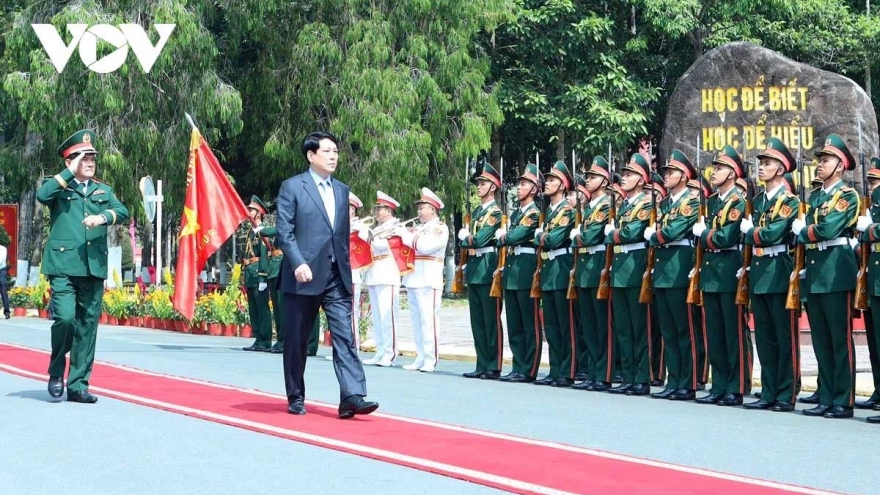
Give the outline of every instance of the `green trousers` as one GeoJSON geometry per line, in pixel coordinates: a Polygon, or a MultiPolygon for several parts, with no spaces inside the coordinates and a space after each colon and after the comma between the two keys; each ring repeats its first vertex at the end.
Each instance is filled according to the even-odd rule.
{"type": "Polygon", "coordinates": [[[638,384],[650,382],[650,363],[648,355],[652,329],[650,327],[650,306],[639,302],[640,287],[631,288],[612,288],[612,306],[614,327],[621,361],[623,383],[638,384]]]}
{"type": "Polygon", "coordinates": [[[584,367],[588,381],[611,382],[613,377],[614,347],[614,339],[610,316],[611,310],[611,299],[605,300],[596,299],[597,288],[578,288],[578,305],[580,337],[579,341],[584,343],[587,350],[586,363],[584,367]]]}
{"type": "Polygon", "coordinates": [[[812,342],[818,365],[820,398],[820,405],[852,407],[854,403],[855,379],[855,358],[852,331],[852,293],[848,291],[816,294],[810,293],[807,297],[809,306],[808,317],[811,329],[812,342]]]}
{"type": "Polygon", "coordinates": [[[799,333],[796,311],[785,309],[786,293],[774,294],[751,294],[751,305],[755,329],[755,343],[761,366],[761,400],[773,403],[779,402],[795,404],[799,390],[800,368],[800,356],[799,333]]]}
{"type": "Polygon", "coordinates": [[[544,331],[548,345],[550,369],[549,376],[553,378],[565,378],[574,379],[577,371],[577,333],[574,327],[573,308],[573,301],[567,299],[567,289],[542,291],[542,304],[544,315],[544,331]]]}
{"type": "Polygon", "coordinates": [[[253,334],[255,341],[254,345],[258,346],[267,347],[271,346],[272,340],[272,317],[269,305],[269,294],[268,289],[261,291],[256,287],[247,287],[246,291],[248,304],[248,308],[253,334]]]}
{"type": "Polygon", "coordinates": [[[512,372],[520,373],[535,379],[540,364],[542,351],[541,332],[540,322],[537,316],[539,311],[539,299],[530,298],[530,288],[521,290],[504,290],[504,299],[509,343],[512,354],[512,372]]]}
{"type": "Polygon", "coordinates": [[[52,349],[48,371],[50,377],[63,377],[66,366],[66,354],[70,352],[70,364],[67,382],[68,392],[80,392],[87,391],[94,361],[98,321],[102,310],[102,303],[104,279],[88,276],[83,277],[49,276],[52,293],[52,302],[54,314],[54,322],[51,328],[51,341],[52,349]]]}
{"type": "Polygon", "coordinates": [[[666,375],[666,368],[664,348],[662,333],[659,331],[660,327],[656,303],[652,301],[649,305],[650,314],[649,319],[650,328],[653,330],[650,334],[650,340],[648,352],[650,363],[650,375],[651,381],[658,380],[665,383],[666,375]]]}
{"type": "Polygon", "coordinates": [[[276,288],[278,280],[277,278],[272,278],[267,281],[269,291],[272,304],[272,319],[274,322],[274,326],[276,337],[276,347],[283,347],[284,337],[284,332],[283,317],[284,313],[283,306],[284,297],[282,292],[276,288]]]}
{"type": "Polygon", "coordinates": [[[502,366],[503,342],[503,330],[500,316],[502,303],[502,299],[490,297],[491,284],[468,284],[468,295],[471,325],[477,358],[476,371],[500,371],[502,366]]]}
{"type": "MultiPolygon", "coordinates": [[[[589,375],[590,361],[589,350],[586,342],[583,337],[584,333],[582,327],[581,317],[582,317],[578,308],[578,303],[576,300],[571,302],[576,307],[572,314],[574,330],[577,334],[577,351],[576,355],[577,363],[577,375],[584,376],[589,375]]],[[[578,296],[580,298],[580,292],[578,296]]]]}
{"type": "Polygon", "coordinates": [[[863,312],[865,325],[866,335],[869,353],[869,358],[871,366],[874,390],[871,397],[875,399],[880,398],[880,355],[877,354],[880,349],[880,297],[874,296],[869,296],[869,309],[863,312]]]}
{"type": "Polygon", "coordinates": [[[320,316],[316,319],[309,337],[308,341],[307,356],[316,356],[319,344],[320,328],[320,316]]]}
{"type": "Polygon", "coordinates": [[[708,356],[712,369],[712,385],[711,392],[715,394],[735,394],[744,395],[751,392],[751,376],[752,372],[751,353],[751,336],[745,320],[744,307],[735,303],[736,292],[725,292],[721,293],[703,292],[703,320],[711,322],[705,328],[708,344],[708,356]]]}
{"type": "Polygon", "coordinates": [[[706,330],[706,326],[703,320],[703,307],[692,304],[688,304],[689,310],[689,315],[691,318],[691,327],[694,329],[697,360],[697,380],[698,384],[704,384],[708,382],[709,378],[709,362],[707,354],[709,345],[706,330]]]}
{"type": "Polygon", "coordinates": [[[696,349],[693,344],[695,337],[689,316],[687,301],[687,288],[660,288],[654,290],[654,301],[657,306],[659,320],[664,342],[664,351],[668,373],[667,388],[691,390],[695,390],[697,386],[697,364],[696,349]]]}

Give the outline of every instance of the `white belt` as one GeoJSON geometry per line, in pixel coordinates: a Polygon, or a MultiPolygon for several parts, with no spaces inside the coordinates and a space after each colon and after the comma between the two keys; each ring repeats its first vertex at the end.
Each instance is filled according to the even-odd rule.
{"type": "Polygon", "coordinates": [[[738,251],[740,247],[736,246],[733,246],[735,247],[731,247],[714,250],[708,250],[708,252],[715,253],[719,253],[725,251],[738,251]]]}
{"type": "Polygon", "coordinates": [[[536,254],[536,249],[532,247],[522,246],[514,246],[512,249],[512,255],[529,254],[536,254]]]}
{"type": "Polygon", "coordinates": [[[553,260],[557,257],[562,255],[571,253],[571,248],[560,248],[556,249],[542,253],[542,258],[549,260],[553,260]]]}
{"type": "Polygon", "coordinates": [[[474,249],[474,256],[479,257],[481,257],[486,254],[492,253],[496,252],[494,247],[484,247],[486,248],[482,248],[474,249]]]}
{"type": "Polygon", "coordinates": [[[637,250],[642,250],[646,249],[645,243],[639,242],[640,243],[635,243],[623,245],[618,245],[614,246],[614,252],[619,254],[620,253],[626,253],[637,250]]]}
{"type": "Polygon", "coordinates": [[[661,247],[666,248],[674,246],[686,246],[690,247],[692,245],[690,241],[689,240],[681,239],[683,240],[679,240],[668,243],[660,246],[661,247]]]}
{"type": "Polygon", "coordinates": [[[753,250],[753,255],[761,257],[773,257],[777,256],[782,253],[787,252],[789,246],[785,245],[772,245],[774,246],[762,247],[758,247],[756,246],[753,250]]]}
{"type": "Polygon", "coordinates": [[[830,247],[848,245],[850,241],[845,237],[839,237],[831,240],[823,241],[816,243],[810,243],[806,245],[806,248],[811,250],[816,249],[821,251],[826,249],[830,247]]]}
{"type": "Polygon", "coordinates": [[[599,252],[603,252],[606,251],[606,246],[603,244],[602,244],[594,246],[588,247],[586,252],[591,255],[599,252]]]}

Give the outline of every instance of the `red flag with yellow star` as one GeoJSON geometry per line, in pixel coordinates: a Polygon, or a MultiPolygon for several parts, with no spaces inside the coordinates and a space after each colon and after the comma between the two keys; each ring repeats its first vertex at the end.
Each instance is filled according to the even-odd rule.
{"type": "Polygon", "coordinates": [[[248,219],[247,209],[205,140],[195,127],[192,132],[187,173],[187,188],[179,238],[179,246],[173,302],[174,308],[190,321],[193,317],[196,297],[197,278],[207,260],[234,232],[241,222],[248,219]]]}

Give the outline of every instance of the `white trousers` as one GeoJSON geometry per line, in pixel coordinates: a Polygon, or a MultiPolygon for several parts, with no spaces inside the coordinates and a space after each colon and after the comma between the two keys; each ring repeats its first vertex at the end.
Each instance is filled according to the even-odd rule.
{"type": "Polygon", "coordinates": [[[372,318],[376,347],[376,356],[384,360],[395,361],[397,354],[397,344],[396,327],[398,319],[399,305],[399,285],[377,285],[368,287],[372,312],[372,318]]]}
{"type": "Polygon", "coordinates": [[[423,288],[408,288],[407,291],[417,355],[414,364],[435,368],[438,363],[438,341],[437,337],[439,317],[439,312],[441,305],[442,290],[425,287],[423,288]]]}

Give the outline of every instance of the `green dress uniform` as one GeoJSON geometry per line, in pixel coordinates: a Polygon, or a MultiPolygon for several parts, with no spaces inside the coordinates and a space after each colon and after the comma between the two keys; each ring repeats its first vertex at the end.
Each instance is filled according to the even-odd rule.
{"type": "MultiPolygon", "coordinates": [[[[530,291],[537,264],[533,243],[534,233],[539,223],[539,209],[533,200],[515,210],[510,217],[510,229],[498,241],[507,250],[506,261],[503,273],[504,302],[508,329],[508,336],[512,357],[512,372],[506,376],[501,380],[517,382],[533,381],[536,377],[542,355],[542,342],[540,322],[537,317],[539,300],[530,297],[530,291]]],[[[520,178],[532,182],[537,189],[541,187],[540,173],[536,165],[528,164],[520,178]]]]}
{"type": "MultiPolygon", "coordinates": [[[[698,218],[699,210],[699,197],[686,187],[679,194],[672,194],[660,203],[660,227],[650,236],[649,245],[655,248],[653,283],[654,302],[657,306],[661,332],[663,336],[668,375],[666,389],[660,398],[691,399],[697,387],[697,361],[694,331],[687,304],[688,276],[694,265],[694,249],[690,240],[691,231],[698,218]]],[[[673,168],[681,171],[688,177],[696,177],[696,172],[686,156],[680,150],[673,150],[669,162],[664,168],[673,168]]]]}
{"type": "MultiPolygon", "coordinates": [[[[708,340],[706,332],[706,326],[703,320],[703,307],[699,305],[689,303],[689,316],[691,319],[691,325],[694,329],[696,353],[697,357],[698,390],[703,389],[709,378],[709,362],[707,350],[708,344],[708,340]]],[[[710,182],[703,176],[694,179],[688,182],[688,186],[697,194],[702,194],[704,199],[712,195],[713,188],[710,182]]],[[[738,179],[737,184],[738,189],[740,181],[738,179]]]]}
{"type": "MultiPolygon", "coordinates": [[[[613,245],[614,252],[611,275],[613,324],[621,359],[622,385],[609,390],[614,393],[630,393],[635,386],[638,394],[643,395],[649,391],[650,373],[650,362],[648,356],[648,347],[651,339],[649,324],[649,305],[639,302],[640,289],[647,264],[647,254],[644,233],[650,222],[652,203],[649,194],[641,192],[621,203],[617,213],[616,229],[607,234],[606,245],[613,245]]],[[[640,174],[647,184],[650,180],[649,164],[641,154],[634,154],[624,169],[640,174]]]]}
{"type": "MultiPolygon", "coordinates": [[[[263,351],[270,351],[272,343],[272,317],[269,305],[269,290],[259,290],[260,284],[264,283],[268,285],[268,276],[269,262],[268,249],[269,241],[251,229],[249,229],[243,262],[244,268],[244,279],[248,304],[249,315],[255,339],[254,344],[244,350],[263,351]]],[[[253,196],[248,208],[257,210],[264,215],[269,211],[257,196],[253,196]]]]}
{"type": "MultiPolygon", "coordinates": [[[[468,296],[471,325],[477,357],[476,371],[465,375],[473,378],[480,377],[497,378],[502,367],[503,349],[503,330],[501,320],[502,298],[494,298],[490,297],[492,279],[498,263],[496,248],[495,232],[501,225],[502,211],[493,199],[474,209],[469,230],[472,234],[467,236],[461,243],[461,248],[468,250],[465,278],[468,285],[468,296]]],[[[500,188],[501,183],[500,174],[490,165],[485,164],[482,173],[473,180],[488,180],[500,188]]]]}
{"type": "MultiPolygon", "coordinates": [[[[740,223],[745,210],[745,200],[736,187],[732,185],[726,192],[719,191],[708,198],[707,205],[706,229],[700,234],[699,241],[704,250],[699,287],[703,294],[704,321],[711,321],[712,325],[706,327],[709,358],[712,368],[711,402],[727,406],[742,404],[742,396],[751,392],[751,338],[743,306],[736,304],[736,293],[738,284],[737,273],[742,267],[742,257],[739,249],[740,239],[740,223]]],[[[733,169],[738,177],[744,176],[744,166],[738,153],[731,146],[725,146],[720,154],[713,162],[716,166],[733,169]]]]}
{"type": "MultiPolygon", "coordinates": [[[[564,198],[549,207],[540,231],[536,232],[534,243],[541,251],[542,265],[540,271],[541,301],[543,310],[545,336],[548,344],[550,368],[549,375],[536,383],[560,387],[571,386],[577,371],[577,333],[574,326],[572,302],[567,298],[567,290],[573,261],[570,234],[575,222],[575,210],[568,206],[567,200],[564,198]]],[[[548,174],[558,177],[566,190],[573,188],[574,180],[563,161],[557,161],[548,174]]]]}
{"type": "Polygon", "coordinates": [[[267,244],[268,265],[267,270],[267,279],[269,295],[272,302],[272,316],[276,337],[276,342],[270,350],[274,353],[279,353],[283,352],[284,333],[283,321],[282,320],[284,312],[282,307],[284,298],[282,293],[278,288],[279,277],[284,255],[280,248],[275,245],[275,239],[277,235],[277,229],[274,227],[265,227],[259,232],[263,242],[267,244]]]}
{"type": "MultiPolygon", "coordinates": [[[[859,212],[859,198],[857,192],[840,181],[826,189],[822,189],[810,197],[805,227],[797,234],[797,243],[806,245],[806,276],[804,283],[809,286],[808,312],[812,341],[819,368],[820,407],[805,414],[833,417],[851,416],[854,402],[855,358],[852,334],[852,301],[858,267],[855,256],[848,242],[859,212]]],[[[841,159],[848,170],[855,168],[855,162],[841,137],[831,134],[817,155],[831,154],[841,159]]]]}
{"type": "MultiPolygon", "coordinates": [[[[648,334],[650,341],[648,345],[648,355],[650,366],[650,370],[651,386],[664,386],[666,378],[666,368],[664,344],[662,333],[660,329],[659,317],[656,302],[653,301],[647,305],[649,306],[648,334]]],[[[667,195],[662,177],[656,172],[651,173],[652,181],[648,188],[649,192],[657,194],[655,202],[662,201],[667,195]]]]}
{"type": "MultiPolygon", "coordinates": [[[[866,335],[873,380],[874,390],[868,402],[880,403],[880,357],[877,352],[880,347],[880,223],[872,223],[880,219],[880,187],[873,189],[871,196],[871,203],[869,211],[872,222],[860,235],[860,242],[870,244],[870,254],[868,260],[868,283],[869,309],[863,313],[866,329],[866,335]]],[[[866,175],[871,179],[880,179],[880,158],[871,158],[871,168],[866,175]]]]}
{"type": "MultiPolygon", "coordinates": [[[[66,168],[52,178],[44,180],[36,194],[36,199],[48,207],[50,212],[49,232],[42,256],[41,272],[50,280],[54,313],[54,322],[51,328],[52,349],[48,371],[50,378],[63,379],[66,365],[66,354],[70,352],[70,364],[67,382],[69,400],[72,393],[81,394],[87,393],[94,360],[98,320],[101,313],[104,282],[108,275],[107,225],[124,224],[129,218],[128,210],[116,197],[111,187],[94,179],[82,183],[75,181],[73,172],[66,168]],[[105,217],[105,224],[94,227],[85,227],[83,219],[93,214],[105,217]]],[[[74,159],[78,154],[94,154],[95,133],[89,130],[82,130],[69,137],[58,149],[61,157],[74,159]]]]}

